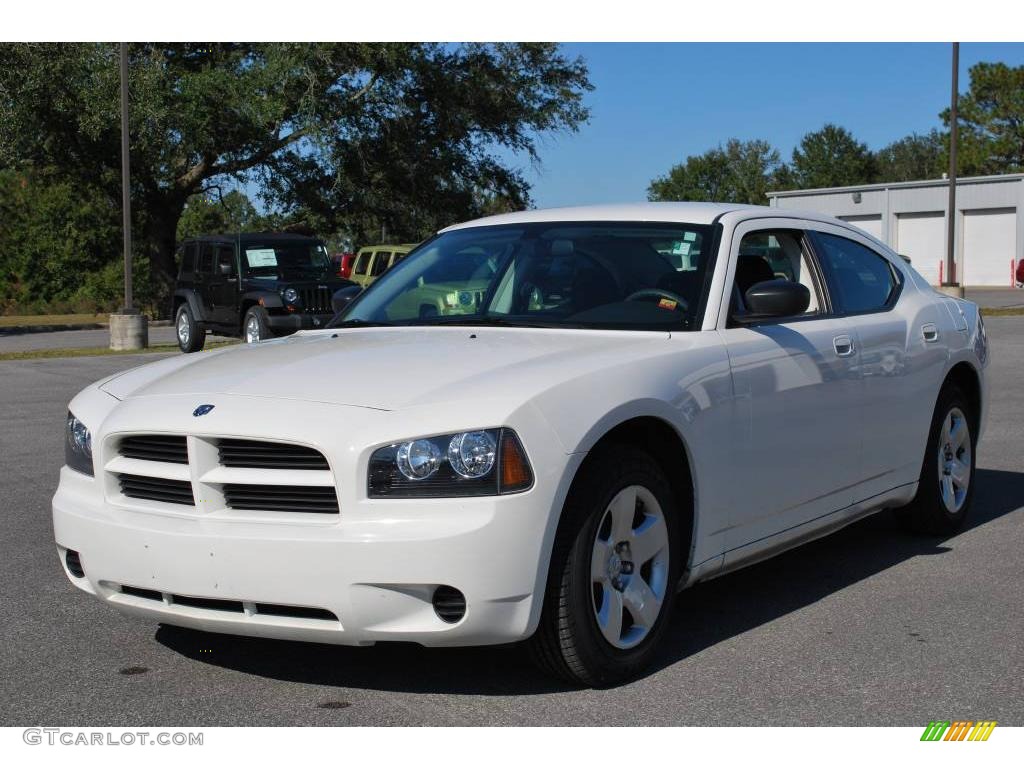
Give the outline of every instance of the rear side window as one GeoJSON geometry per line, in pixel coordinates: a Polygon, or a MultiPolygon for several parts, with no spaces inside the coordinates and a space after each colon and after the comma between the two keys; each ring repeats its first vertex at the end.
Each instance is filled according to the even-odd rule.
{"type": "Polygon", "coordinates": [[[192,243],[188,243],[181,247],[181,259],[180,274],[189,274],[195,272],[195,256],[196,246],[192,243]]]}
{"type": "Polygon", "coordinates": [[[369,261],[373,254],[371,251],[365,251],[359,253],[354,269],[355,274],[363,275],[366,274],[369,261]]]}
{"type": "Polygon", "coordinates": [[[379,252],[374,261],[372,269],[371,276],[378,276],[384,273],[388,267],[390,258],[392,254],[389,252],[379,252]]]}
{"type": "Polygon", "coordinates": [[[235,270],[234,257],[234,250],[233,246],[225,245],[220,245],[217,251],[217,258],[218,270],[226,266],[229,270],[229,274],[234,274],[235,270]]]}
{"type": "Polygon", "coordinates": [[[205,274],[212,274],[214,261],[214,248],[213,244],[208,243],[204,243],[200,245],[201,251],[199,270],[200,271],[205,274]]]}
{"type": "Polygon", "coordinates": [[[889,262],[875,251],[847,238],[824,233],[816,232],[814,236],[822,265],[827,277],[831,291],[840,311],[847,313],[860,313],[878,311],[888,308],[898,293],[899,283],[897,276],[889,262]]]}

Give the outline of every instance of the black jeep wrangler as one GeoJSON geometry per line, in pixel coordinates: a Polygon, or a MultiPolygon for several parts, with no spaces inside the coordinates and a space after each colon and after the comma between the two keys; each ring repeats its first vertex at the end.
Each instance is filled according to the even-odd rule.
{"type": "Polygon", "coordinates": [[[174,317],[178,344],[184,353],[202,350],[207,332],[244,338],[249,344],[302,329],[323,327],[333,317],[332,298],[336,291],[356,284],[339,277],[323,243],[316,238],[287,234],[232,234],[205,236],[187,239],[180,245],[178,255],[180,266],[174,297],[174,317]]]}

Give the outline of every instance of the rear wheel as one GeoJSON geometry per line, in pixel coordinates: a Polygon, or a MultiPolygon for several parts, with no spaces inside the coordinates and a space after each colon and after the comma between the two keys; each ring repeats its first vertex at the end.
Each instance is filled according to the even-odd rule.
{"type": "Polygon", "coordinates": [[[942,390],[934,414],[916,496],[910,504],[897,511],[897,515],[910,529],[934,535],[949,535],[960,529],[968,516],[973,496],[973,482],[975,470],[976,440],[974,425],[976,421],[967,399],[958,387],[950,385],[942,390]]]}
{"type": "Polygon", "coordinates": [[[658,465],[646,454],[623,446],[605,449],[584,467],[567,501],[555,544],[539,629],[526,645],[536,663],[549,673],[578,684],[606,686],[634,677],[649,664],[667,625],[676,590],[682,553],[678,551],[678,518],[673,494],[658,465]]]}
{"type": "Polygon", "coordinates": [[[243,336],[246,343],[258,343],[274,336],[270,330],[266,312],[262,307],[254,306],[248,309],[245,315],[243,323],[243,336]]]}
{"type": "Polygon", "coordinates": [[[175,320],[176,337],[179,347],[183,352],[188,353],[200,351],[205,343],[206,331],[200,328],[192,314],[187,303],[182,303],[178,309],[175,320]]]}

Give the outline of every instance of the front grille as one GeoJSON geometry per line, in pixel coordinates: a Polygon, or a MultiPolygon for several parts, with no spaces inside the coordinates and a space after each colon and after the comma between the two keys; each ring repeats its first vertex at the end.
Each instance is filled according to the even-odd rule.
{"type": "Polygon", "coordinates": [[[155,477],[126,474],[119,474],[118,477],[122,494],[129,497],[192,506],[194,501],[192,482],[155,477]]]}
{"type": "Polygon", "coordinates": [[[132,435],[121,439],[118,450],[121,456],[128,458],[171,463],[188,464],[188,454],[185,436],[165,435],[132,435]]]}
{"type": "Polygon", "coordinates": [[[337,497],[333,486],[301,486],[238,484],[224,484],[223,489],[226,505],[232,509],[270,511],[335,514],[339,512],[337,497]]]}
{"type": "Polygon", "coordinates": [[[302,308],[306,313],[319,314],[333,313],[331,300],[332,296],[332,291],[327,287],[317,287],[298,288],[302,303],[302,308]]]}
{"type": "Polygon", "coordinates": [[[297,445],[250,440],[224,438],[218,441],[220,463],[225,467],[276,469],[328,470],[329,466],[325,457],[319,452],[312,448],[297,445]]]}

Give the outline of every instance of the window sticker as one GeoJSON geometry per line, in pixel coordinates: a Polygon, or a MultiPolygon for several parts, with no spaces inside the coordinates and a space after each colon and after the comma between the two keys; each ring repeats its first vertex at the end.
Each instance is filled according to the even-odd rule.
{"type": "Polygon", "coordinates": [[[277,266],[277,259],[275,250],[271,248],[257,248],[255,249],[246,249],[246,257],[248,264],[251,268],[266,267],[273,267],[277,266]]]}
{"type": "Polygon", "coordinates": [[[689,242],[677,241],[673,245],[672,253],[676,255],[689,256],[691,245],[689,242]]]}
{"type": "Polygon", "coordinates": [[[684,232],[684,240],[690,242],[694,242],[696,239],[697,232],[684,232]]]}

